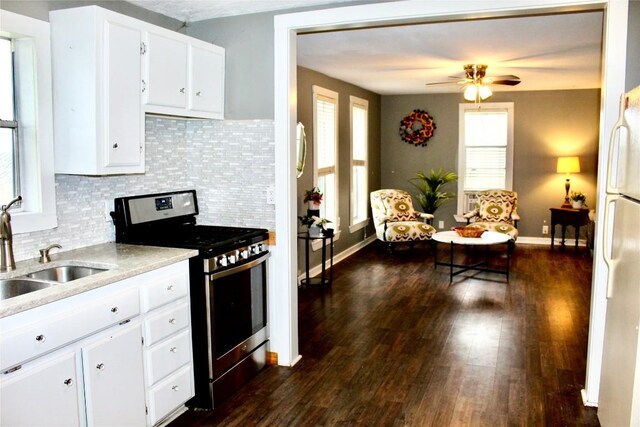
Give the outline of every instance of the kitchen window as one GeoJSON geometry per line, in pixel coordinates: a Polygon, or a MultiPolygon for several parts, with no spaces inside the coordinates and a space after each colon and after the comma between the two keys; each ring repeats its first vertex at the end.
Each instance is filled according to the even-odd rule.
{"type": "Polygon", "coordinates": [[[513,103],[484,103],[482,104],[460,104],[459,111],[459,142],[458,169],[459,173],[458,188],[458,205],[457,214],[461,215],[474,209],[476,201],[477,192],[490,189],[512,189],[513,161],[513,120],[514,108],[513,103]]]}
{"type": "Polygon", "coordinates": [[[368,171],[367,155],[368,151],[368,101],[351,95],[350,100],[351,136],[351,197],[350,232],[354,232],[366,226],[367,225],[368,199],[368,185],[367,181],[368,171]]]}
{"type": "Polygon", "coordinates": [[[49,23],[0,9],[0,99],[0,204],[5,204],[19,194],[23,197],[22,203],[11,210],[13,233],[21,233],[49,229],[57,226],[53,161],[52,88],[51,77],[50,28],[49,23]]]}
{"type": "Polygon", "coordinates": [[[314,176],[317,180],[317,184],[323,194],[323,202],[320,209],[320,216],[331,221],[330,227],[334,227],[336,234],[339,230],[338,205],[338,196],[337,192],[338,186],[337,167],[338,125],[338,93],[318,86],[313,85],[314,151],[314,176]]]}
{"type": "Polygon", "coordinates": [[[14,73],[14,67],[12,43],[11,39],[0,37],[0,93],[4,94],[0,98],[0,204],[5,204],[20,193],[19,167],[18,124],[15,114],[14,73]]]}

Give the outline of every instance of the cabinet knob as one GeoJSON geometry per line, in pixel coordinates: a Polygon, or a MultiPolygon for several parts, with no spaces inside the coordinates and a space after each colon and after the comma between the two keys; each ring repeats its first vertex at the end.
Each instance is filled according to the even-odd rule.
{"type": "Polygon", "coordinates": [[[105,366],[104,363],[100,363],[96,365],[96,369],[97,369],[101,371],[105,370],[105,366]]]}
{"type": "Polygon", "coordinates": [[[174,289],[174,285],[170,285],[167,287],[167,291],[173,291],[174,289]]]}
{"type": "Polygon", "coordinates": [[[118,143],[114,143],[112,147],[115,149],[119,148],[118,147],[118,143]]]}
{"type": "Polygon", "coordinates": [[[64,380],[64,384],[70,387],[73,385],[73,380],[70,378],[64,380]]]}
{"type": "Polygon", "coordinates": [[[202,93],[203,92],[200,91],[196,92],[196,96],[200,97],[202,93]]]}
{"type": "Polygon", "coordinates": [[[46,337],[43,335],[37,335],[35,339],[37,340],[35,341],[42,343],[46,341],[46,337]]]}
{"type": "Polygon", "coordinates": [[[175,353],[177,353],[177,349],[178,351],[177,347],[173,346],[175,347],[171,347],[170,350],[170,352],[175,353]]]}
{"type": "Polygon", "coordinates": [[[180,88],[179,92],[183,94],[185,93],[185,88],[183,87],[184,88],[180,88]]]}
{"type": "Polygon", "coordinates": [[[177,391],[179,390],[179,386],[178,385],[174,385],[173,387],[172,385],[172,389],[173,391],[177,391]]]}
{"type": "Polygon", "coordinates": [[[174,318],[170,318],[169,321],[169,323],[173,325],[176,324],[176,319],[174,318]]]}
{"type": "Polygon", "coordinates": [[[110,311],[115,314],[116,313],[120,312],[119,311],[119,309],[116,305],[115,307],[112,307],[110,311]]]}

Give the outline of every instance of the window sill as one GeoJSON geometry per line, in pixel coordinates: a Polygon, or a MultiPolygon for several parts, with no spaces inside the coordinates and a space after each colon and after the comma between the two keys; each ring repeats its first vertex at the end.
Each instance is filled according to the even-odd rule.
{"type": "Polygon", "coordinates": [[[366,218],[366,219],[350,226],[349,229],[349,231],[351,234],[359,230],[364,228],[369,225],[370,221],[370,218],[366,218]]]}
{"type": "MultiPolygon", "coordinates": [[[[319,250],[322,248],[322,244],[323,240],[313,240],[311,243],[311,247],[314,252],[319,250]]],[[[341,232],[339,231],[335,232],[333,240],[335,243],[338,239],[339,240],[341,232]]]]}
{"type": "Polygon", "coordinates": [[[57,216],[54,210],[54,213],[32,212],[26,212],[12,213],[11,215],[12,229],[14,234],[26,233],[51,229],[57,227],[57,216]]]}

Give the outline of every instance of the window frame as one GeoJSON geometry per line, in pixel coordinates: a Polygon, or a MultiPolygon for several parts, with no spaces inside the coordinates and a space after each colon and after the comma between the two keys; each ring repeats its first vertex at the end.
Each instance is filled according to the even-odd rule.
{"type": "Polygon", "coordinates": [[[467,198],[464,188],[464,183],[466,171],[465,119],[465,112],[475,110],[507,112],[507,143],[505,157],[506,162],[505,181],[505,190],[512,190],[513,184],[513,165],[514,143],[514,102],[497,102],[495,103],[463,103],[459,104],[459,133],[458,156],[458,180],[457,211],[456,220],[459,222],[466,222],[462,215],[468,212],[465,208],[465,202],[467,198]]]}
{"type": "Polygon", "coordinates": [[[352,95],[350,99],[349,109],[350,111],[350,209],[349,222],[350,220],[349,232],[353,233],[367,226],[370,220],[368,214],[368,184],[369,162],[368,158],[369,134],[368,130],[369,120],[369,101],[352,95]],[[354,137],[354,110],[356,107],[365,111],[364,126],[364,160],[356,160],[354,157],[355,138],[354,137]],[[364,217],[354,218],[355,204],[359,202],[356,199],[355,177],[354,166],[364,166],[363,180],[364,180],[362,196],[364,197],[364,217]]]}
{"type": "Polygon", "coordinates": [[[21,127],[18,132],[19,139],[20,185],[23,202],[19,209],[11,209],[13,234],[45,230],[57,227],[54,166],[51,65],[50,32],[50,23],[4,10],[0,10],[0,35],[26,47],[15,47],[23,50],[24,58],[34,58],[26,65],[28,68],[17,70],[15,88],[20,105],[16,106],[21,127]],[[30,71],[23,75],[25,69],[30,71]],[[25,102],[24,98],[32,101],[25,102]]]}
{"type": "MultiPolygon", "coordinates": [[[[312,85],[313,97],[313,150],[314,154],[313,165],[313,171],[314,185],[318,185],[320,176],[334,174],[334,185],[335,189],[334,194],[323,194],[324,201],[323,205],[327,203],[328,198],[331,197],[333,202],[336,218],[329,218],[335,228],[335,235],[339,233],[339,189],[338,170],[339,124],[339,94],[336,92],[317,85],[312,85]],[[334,158],[333,166],[329,167],[330,172],[320,170],[318,166],[318,130],[317,121],[318,117],[317,110],[317,101],[323,100],[331,102],[335,105],[334,116],[334,158]]],[[[323,207],[321,204],[321,215],[326,215],[323,207]]]]}

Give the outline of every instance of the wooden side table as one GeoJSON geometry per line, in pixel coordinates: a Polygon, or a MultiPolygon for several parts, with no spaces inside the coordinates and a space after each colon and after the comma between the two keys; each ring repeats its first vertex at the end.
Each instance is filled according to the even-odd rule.
{"type": "Polygon", "coordinates": [[[554,246],[555,228],[556,224],[560,224],[562,233],[562,247],[565,248],[565,237],[567,226],[573,226],[575,229],[575,250],[577,252],[580,227],[588,224],[590,220],[588,215],[589,209],[554,208],[550,208],[551,214],[551,249],[553,250],[554,246]]]}
{"type": "Polygon", "coordinates": [[[333,279],[333,249],[334,235],[328,236],[321,235],[319,236],[310,236],[308,232],[298,233],[298,239],[305,241],[305,278],[301,280],[301,286],[310,285],[331,286],[333,279]],[[310,277],[310,248],[312,240],[322,240],[322,260],[320,277],[310,277]],[[328,276],[325,268],[327,253],[326,254],[327,244],[330,249],[329,261],[330,259],[330,267],[328,276]]]}

